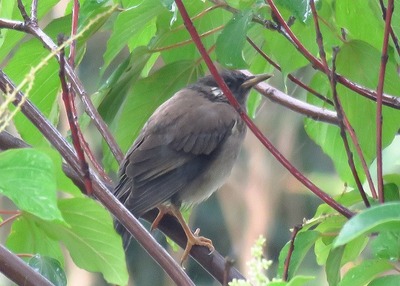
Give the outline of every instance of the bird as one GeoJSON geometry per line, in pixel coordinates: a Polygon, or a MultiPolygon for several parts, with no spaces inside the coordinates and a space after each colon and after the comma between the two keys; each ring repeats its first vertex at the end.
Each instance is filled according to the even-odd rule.
{"type": "MultiPolygon", "coordinates": [[[[155,208],[159,209],[158,214],[151,226],[152,230],[156,228],[164,215],[169,214],[177,218],[187,237],[187,243],[181,259],[181,265],[185,261],[194,245],[206,246],[211,252],[215,250],[211,240],[199,235],[199,228],[193,233],[185,221],[180,211],[181,207],[186,206],[191,207],[200,203],[205,200],[221,187],[230,174],[243,142],[246,132],[247,126],[233,106],[229,102],[212,75],[207,75],[177,92],[168,100],[158,107],[145,124],[141,131],[123,159],[118,174],[119,180],[114,190],[114,194],[134,216],[139,218],[147,212],[155,208]]],[[[246,110],[246,102],[247,96],[252,87],[271,76],[266,74],[249,76],[237,70],[221,70],[220,74],[243,110],[246,110]]],[[[114,227],[122,236],[125,248],[130,244],[131,236],[117,220],[114,227]]]]}

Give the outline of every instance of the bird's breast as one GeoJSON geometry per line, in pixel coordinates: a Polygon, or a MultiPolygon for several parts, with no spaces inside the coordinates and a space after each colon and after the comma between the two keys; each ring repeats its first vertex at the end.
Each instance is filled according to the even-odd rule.
{"type": "Polygon", "coordinates": [[[238,119],[233,126],[231,132],[214,152],[208,156],[208,168],[195,180],[179,195],[179,199],[183,204],[190,205],[197,204],[205,200],[224,184],[226,180],[229,176],[240,151],[246,132],[246,127],[244,122],[238,117],[238,119]]]}

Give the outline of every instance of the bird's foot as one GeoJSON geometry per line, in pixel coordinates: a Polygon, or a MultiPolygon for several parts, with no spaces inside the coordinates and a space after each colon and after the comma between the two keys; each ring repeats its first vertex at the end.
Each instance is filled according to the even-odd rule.
{"type": "Polygon", "coordinates": [[[187,234],[187,243],[183,254],[181,260],[181,267],[183,263],[187,258],[191,250],[194,245],[204,246],[208,248],[210,251],[210,255],[215,249],[212,243],[211,239],[201,236],[199,236],[200,230],[198,227],[194,233],[190,233],[190,235],[187,234]]]}

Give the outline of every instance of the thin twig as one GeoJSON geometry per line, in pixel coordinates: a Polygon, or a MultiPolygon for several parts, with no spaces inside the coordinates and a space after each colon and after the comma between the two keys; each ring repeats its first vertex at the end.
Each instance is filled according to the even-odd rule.
{"type": "MultiPolygon", "coordinates": [[[[315,68],[323,72],[328,76],[331,72],[331,71],[327,74],[323,65],[322,62],[310,53],[295,35],[285,21],[280,13],[273,0],[265,0],[269,5],[274,16],[282,27],[285,33],[284,35],[294,46],[311,64],[315,68]]],[[[371,90],[351,81],[344,77],[340,75],[335,75],[337,81],[351,90],[371,100],[376,101],[377,97],[376,91],[371,90]]],[[[382,94],[382,102],[386,105],[400,110],[400,98],[393,96],[382,94]]]]}
{"type": "MultiPolygon", "coordinates": [[[[71,37],[75,37],[77,33],[78,26],[79,12],[80,7],[79,0],[74,0],[73,5],[72,14],[71,33],[71,37]]],[[[74,39],[71,44],[70,48],[70,52],[68,58],[68,62],[70,66],[74,69],[75,68],[76,48],[76,39],[74,39]]]]}
{"type": "Polygon", "coordinates": [[[19,212],[15,214],[2,221],[0,224],[0,228],[1,227],[10,222],[13,221],[20,216],[21,216],[21,212],[19,212]]]}
{"type": "MultiPolygon", "coordinates": [[[[345,120],[347,120],[347,116],[346,116],[338,96],[336,86],[336,80],[334,75],[336,68],[336,57],[339,50],[338,48],[333,48],[332,67],[332,73],[330,77],[332,92],[335,104],[335,108],[337,112],[340,124],[339,123],[340,129],[340,135],[342,139],[346,152],[348,159],[348,163],[355,181],[358,189],[366,207],[371,207],[367,197],[364,189],[360,180],[355,164],[352,151],[350,150],[350,146],[346,134],[345,120]]],[[[362,153],[362,160],[364,157],[362,153]]]]}
{"type": "Polygon", "coordinates": [[[192,23],[184,5],[181,0],[174,0],[184,21],[186,27],[204,60],[219,86],[231,104],[237,111],[253,133],[278,161],[296,178],[305,186],[330,206],[349,219],[354,214],[348,209],[334,200],[334,199],[320,189],[307,178],[288,161],[265,136],[261,132],[254,124],[241,107],[218,72],[218,71],[207,53],[195,28],[192,23]]]}
{"type": "Polygon", "coordinates": [[[376,121],[376,135],[377,175],[377,180],[379,201],[383,203],[384,201],[383,176],[382,144],[382,128],[383,122],[382,107],[384,83],[385,79],[386,67],[388,59],[388,52],[387,54],[389,37],[391,26],[391,21],[394,8],[394,0],[388,0],[388,4],[386,12],[385,25],[383,44],[382,48],[381,63],[379,73],[379,79],[377,89],[376,121]]]}
{"type": "MultiPolygon", "coordinates": [[[[333,106],[333,102],[328,98],[319,93],[318,92],[302,82],[290,73],[287,75],[290,80],[310,93],[314,95],[318,98],[327,103],[333,106]]],[[[266,54],[248,37],[247,36],[247,40],[254,49],[266,60],[278,70],[281,71],[281,67],[266,54]]]]}
{"type": "MultiPolygon", "coordinates": [[[[355,165],[352,151],[350,150],[350,146],[346,134],[346,128],[344,122],[345,113],[339,100],[337,93],[336,85],[337,83],[335,75],[336,73],[336,56],[339,49],[334,49],[332,63],[332,69],[330,70],[327,62],[326,55],[323,44],[323,38],[322,34],[320,30],[317,12],[316,12],[314,0],[309,1],[313,17],[316,34],[316,40],[319,50],[321,61],[323,63],[325,71],[330,82],[334,101],[339,121],[340,133],[348,159],[348,163],[355,181],[358,189],[366,207],[370,206],[369,202],[359,176],[355,165]]],[[[361,152],[361,156],[363,159],[363,155],[361,152]]],[[[365,171],[368,172],[368,169],[365,171]]]]}
{"type": "Polygon", "coordinates": [[[38,23],[37,12],[38,0],[32,0],[31,9],[31,14],[30,19],[32,22],[37,24],[38,23]]]}
{"type": "Polygon", "coordinates": [[[294,251],[295,240],[299,231],[303,228],[302,227],[301,225],[298,225],[293,228],[293,229],[289,247],[287,256],[285,260],[283,273],[282,276],[283,281],[288,281],[289,277],[289,268],[292,255],[294,251]]]}
{"type": "MultiPolygon", "coordinates": [[[[74,107],[74,99],[70,93],[65,77],[65,51],[63,47],[60,52],[60,59],[59,66],[60,64],[59,75],[61,84],[62,92],[62,97],[66,111],[68,121],[71,133],[72,140],[75,151],[79,159],[81,167],[84,177],[85,193],[90,196],[93,194],[93,189],[88,164],[85,158],[83,149],[81,145],[81,141],[78,134],[80,133],[77,121],[76,111],[74,107]]],[[[62,45],[63,41],[63,35],[59,35],[58,38],[59,45],[62,45]]]]}
{"type": "MultiPolygon", "coordinates": [[[[400,54],[400,47],[399,43],[398,38],[393,29],[392,25],[390,25],[390,34],[396,49],[396,50],[399,56],[400,54]]],[[[383,0],[379,0],[380,5],[382,13],[382,17],[385,22],[386,20],[386,14],[387,10],[383,2],[383,0]]]]}
{"type": "MultiPolygon", "coordinates": [[[[94,106],[91,100],[88,96],[80,80],[71,66],[66,62],[65,67],[66,75],[73,89],[81,98],[85,111],[89,116],[110,148],[112,153],[118,162],[121,163],[124,156],[115,139],[112,135],[107,126],[94,106]]],[[[15,30],[22,31],[31,34],[40,40],[46,48],[52,51],[56,50],[57,46],[48,35],[43,32],[36,24],[32,23],[30,18],[26,13],[25,8],[20,0],[18,0],[18,6],[25,23],[22,25],[14,21],[10,22],[1,18],[0,24],[3,23],[8,28],[13,25],[16,27],[15,30]]],[[[55,54],[58,61],[60,61],[59,55],[55,54]]],[[[86,30],[91,25],[87,25],[86,30]]],[[[104,12],[108,14],[108,11],[104,12]]],[[[100,15],[96,16],[100,18],[100,15]]],[[[0,27],[4,27],[1,24],[0,27]]]]}
{"type": "Polygon", "coordinates": [[[31,21],[29,20],[31,20],[28,15],[24,5],[22,2],[22,0],[17,0],[18,6],[18,10],[19,8],[22,17],[26,25],[27,24],[31,21]]]}

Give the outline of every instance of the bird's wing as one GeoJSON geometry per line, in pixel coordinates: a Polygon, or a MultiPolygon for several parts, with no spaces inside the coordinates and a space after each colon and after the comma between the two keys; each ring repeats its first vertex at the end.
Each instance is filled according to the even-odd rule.
{"type": "Polygon", "coordinates": [[[120,172],[120,182],[116,188],[115,194],[128,208],[134,215],[141,216],[147,211],[170,199],[173,195],[182,190],[199,174],[205,169],[212,159],[213,153],[224,139],[231,134],[232,129],[238,119],[238,115],[229,104],[221,102],[212,102],[201,96],[191,96],[186,92],[196,92],[191,90],[185,90],[185,94],[181,92],[175,95],[171,100],[177,101],[162,105],[149,120],[127,155],[120,172]]]}

